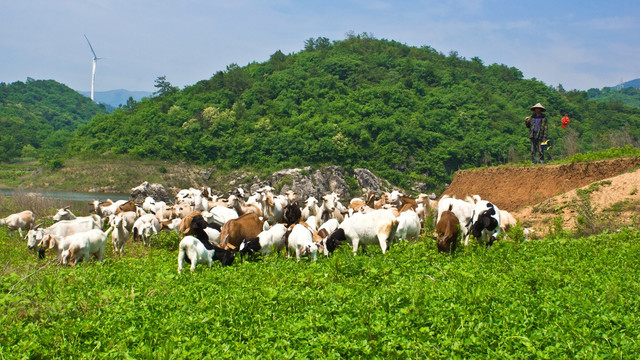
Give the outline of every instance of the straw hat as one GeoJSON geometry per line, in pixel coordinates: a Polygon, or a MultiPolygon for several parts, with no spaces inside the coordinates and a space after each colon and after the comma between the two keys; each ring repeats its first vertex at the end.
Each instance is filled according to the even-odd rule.
{"type": "Polygon", "coordinates": [[[542,112],[544,112],[547,110],[540,104],[542,103],[538,103],[536,104],[529,109],[532,111],[534,111],[535,108],[540,108],[542,112]]]}

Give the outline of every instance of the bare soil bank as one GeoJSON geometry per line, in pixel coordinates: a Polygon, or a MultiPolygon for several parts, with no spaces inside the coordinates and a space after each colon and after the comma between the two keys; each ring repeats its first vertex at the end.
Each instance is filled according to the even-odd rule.
{"type": "Polygon", "coordinates": [[[455,175],[451,184],[443,194],[463,198],[467,195],[477,194],[495,203],[499,208],[510,211],[514,211],[528,205],[533,205],[555,196],[583,186],[627,172],[640,166],[640,158],[621,158],[611,160],[553,165],[540,165],[520,167],[499,167],[458,171],[455,175]]]}

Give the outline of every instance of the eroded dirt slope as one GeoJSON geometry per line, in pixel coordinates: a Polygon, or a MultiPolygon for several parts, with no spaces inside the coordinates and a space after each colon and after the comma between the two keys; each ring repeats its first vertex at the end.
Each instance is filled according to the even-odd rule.
{"type": "Polygon", "coordinates": [[[467,195],[476,194],[495,203],[498,207],[512,212],[529,205],[533,205],[558,195],[590,184],[594,182],[613,177],[627,172],[640,166],[640,158],[625,158],[609,160],[555,165],[542,165],[518,167],[499,167],[458,171],[449,187],[443,194],[463,198],[467,195]]]}

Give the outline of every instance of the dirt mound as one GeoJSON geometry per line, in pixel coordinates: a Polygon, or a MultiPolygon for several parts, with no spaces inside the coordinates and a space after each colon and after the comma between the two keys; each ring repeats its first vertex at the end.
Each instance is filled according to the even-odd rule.
{"type": "MultiPolygon", "coordinates": [[[[631,172],[622,174],[595,182],[581,188],[589,192],[590,205],[593,209],[593,222],[605,222],[600,224],[603,228],[616,229],[625,225],[640,226],[640,220],[637,215],[640,208],[640,169],[631,172]]],[[[546,234],[558,216],[562,217],[562,229],[576,229],[576,222],[579,208],[586,215],[584,204],[580,202],[576,189],[567,192],[548,199],[534,205],[521,208],[512,212],[512,215],[521,221],[524,226],[536,229],[540,235],[546,234]]]]}
{"type": "Polygon", "coordinates": [[[623,158],[610,160],[555,165],[514,167],[498,167],[483,169],[464,170],[456,172],[453,182],[443,194],[463,198],[467,195],[476,194],[495,203],[499,208],[513,212],[528,205],[533,205],[558,195],[590,184],[594,182],[613,177],[640,166],[640,158],[623,158]]]}

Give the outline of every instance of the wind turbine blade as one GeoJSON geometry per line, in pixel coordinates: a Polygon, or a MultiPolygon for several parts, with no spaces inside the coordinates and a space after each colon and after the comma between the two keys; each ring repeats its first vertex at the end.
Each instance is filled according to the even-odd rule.
{"type": "Polygon", "coordinates": [[[93,53],[94,59],[97,59],[97,57],[93,48],[90,42],[86,36],[87,35],[83,34],[89,45],[92,53],[93,53]]]}

